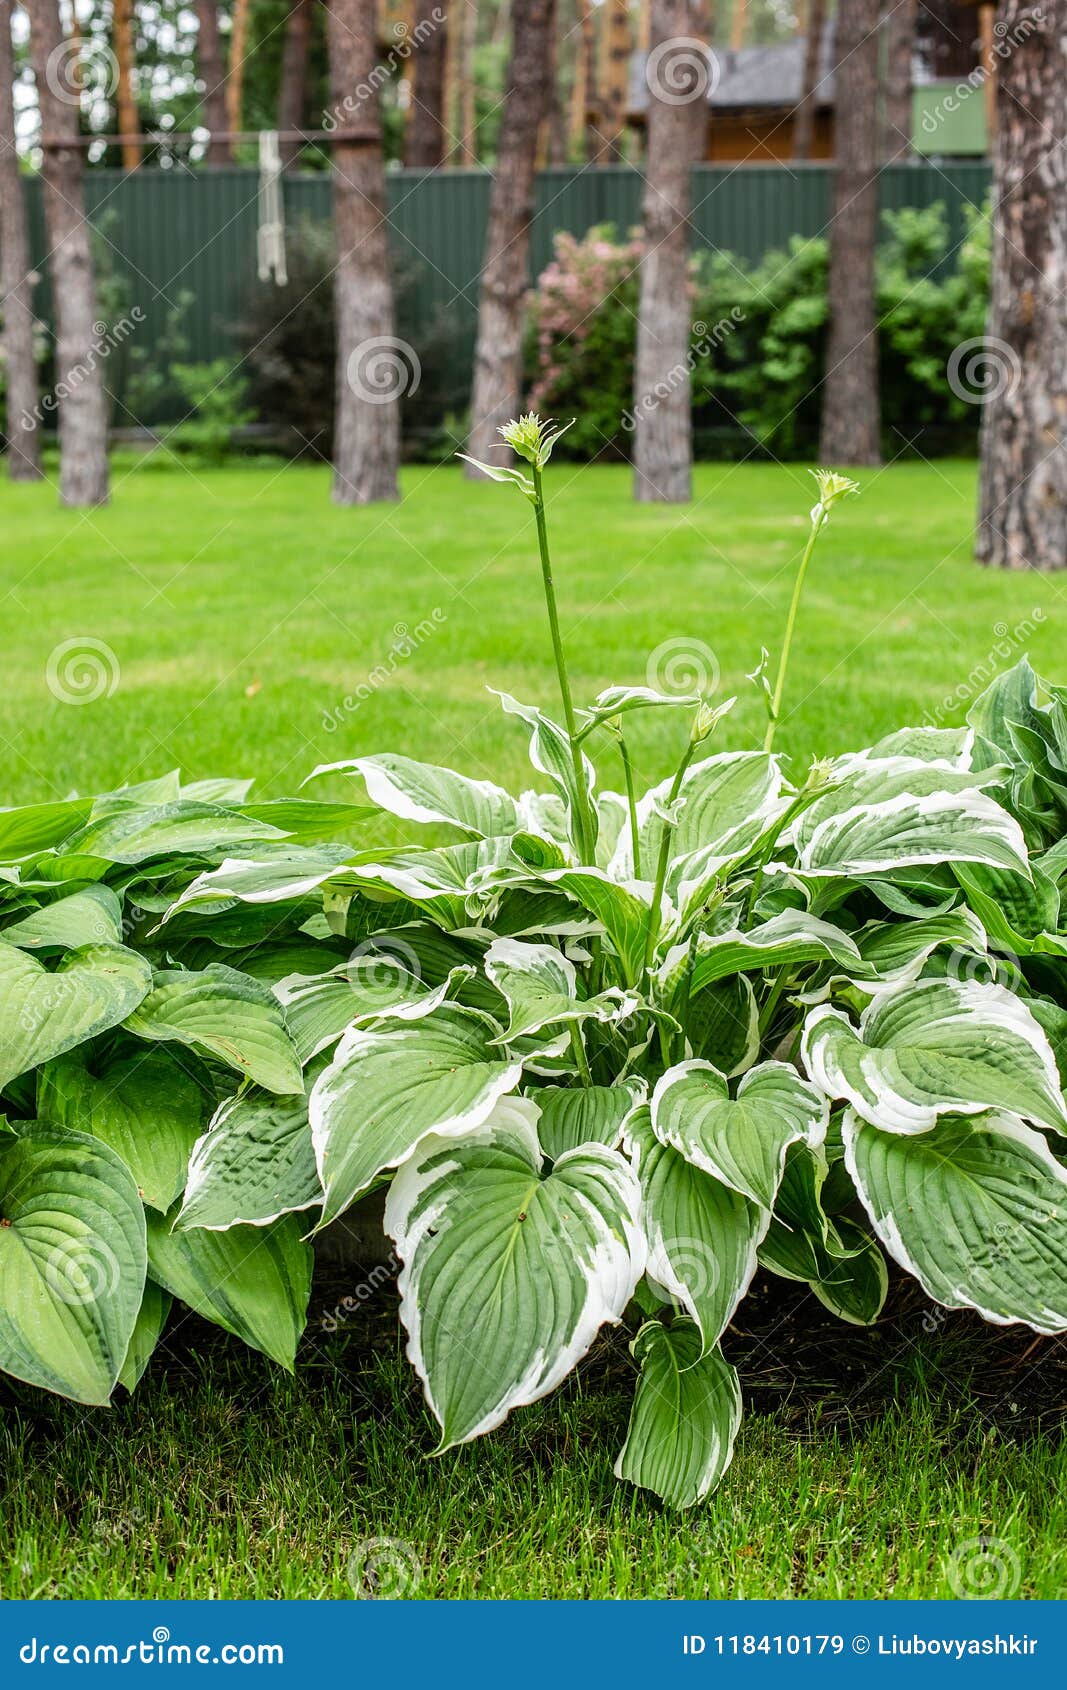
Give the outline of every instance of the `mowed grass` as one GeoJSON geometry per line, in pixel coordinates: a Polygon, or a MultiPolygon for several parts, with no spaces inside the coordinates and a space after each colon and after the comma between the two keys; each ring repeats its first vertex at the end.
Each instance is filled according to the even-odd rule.
{"type": "MultiPolygon", "coordinates": [[[[473,1447],[432,1461],[433,1429],[398,1337],[395,1299],[381,1289],[332,1333],[321,1319],[359,1285],[321,1283],[294,1381],[194,1317],[179,1313],[137,1396],[91,1411],[0,1384],[0,1596],[350,1596],[364,1566],[386,1582],[393,1557],[417,1597],[950,1596],[966,1589],[1057,1598],[1067,1590],[1067,1447],[1058,1432],[1067,1397],[1066,1346],[1019,1329],[991,1333],[968,1315],[934,1318],[915,1289],[895,1287],[887,1318],[869,1333],[834,1324],[807,1293],[762,1281],[725,1342],[742,1373],[748,1411],[733,1467],[713,1501],[681,1519],[611,1478],[634,1378],[623,1332],[608,1333],[566,1388],[473,1447]]],[[[52,488],[3,489],[0,739],[5,804],[112,786],[180,765],[188,775],[253,774],[266,792],[292,791],[317,762],[390,747],[512,784],[531,784],[522,738],[485,687],[551,706],[555,697],[528,506],[504,488],[466,485],[453,467],[407,471],[399,507],[347,512],[331,507],[325,470],[118,471],[113,507],[86,515],[58,510],[52,488]],[[103,665],[103,695],[79,707],[56,696],[78,684],[61,648],[85,642],[103,665]]],[[[974,467],[907,463],[861,475],[864,495],[837,514],[820,547],[803,611],[780,746],[798,761],[862,744],[908,720],[959,721],[982,679],[1028,650],[1038,669],[1067,680],[1058,579],[980,571],[970,559],[974,467]]],[[[634,507],[625,470],[560,466],[549,477],[557,576],[578,701],[612,681],[644,681],[649,651],[660,681],[693,664],[738,699],[727,742],[751,746],[762,733],[761,705],[746,678],[765,643],[776,653],[814,484],[800,467],[701,466],[690,508],[634,507]]],[[[680,728],[663,714],[640,727],[640,773],[657,779],[676,753],[680,728]]]]}

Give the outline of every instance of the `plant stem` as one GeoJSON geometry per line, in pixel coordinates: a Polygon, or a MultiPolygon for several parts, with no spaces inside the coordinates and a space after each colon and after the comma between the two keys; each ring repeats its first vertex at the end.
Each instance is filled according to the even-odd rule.
{"type": "Polygon", "coordinates": [[[576,785],[576,827],[579,849],[585,863],[592,863],[594,834],[591,822],[582,753],[578,742],[576,721],[559,621],[549,548],[544,500],[542,471],[535,462],[532,469],[535,494],[534,505],[545,596],[557,672],[576,785]]]}
{"type": "Polygon", "coordinates": [[[619,747],[623,770],[625,788],[629,814],[633,873],[633,878],[638,881],[641,877],[641,864],[640,837],[632,765],[625,739],[620,729],[619,736],[619,747]]]}
{"type": "Polygon", "coordinates": [[[592,1087],[592,1078],[578,1025],[572,1021],[570,1025],[570,1039],[571,1047],[583,1086],[587,1088],[592,1087]]]}
{"type": "Polygon", "coordinates": [[[777,972],[769,993],[759,1014],[758,1029],[761,1043],[766,1037],[786,984],[788,973],[788,965],[783,965],[777,972]]]}
{"type": "MultiPolygon", "coordinates": [[[[662,830],[652,902],[646,927],[643,969],[646,975],[650,967],[655,943],[659,928],[660,908],[669,856],[672,827],[665,820],[662,830]]],[[[684,777],[696,748],[696,742],[690,739],[674,777],[668,799],[668,809],[676,802],[684,777]]]]}
{"type": "Polygon", "coordinates": [[[825,520],[825,513],[821,512],[813,523],[797,574],[787,619],[786,628],[771,706],[771,717],[766,732],[763,748],[765,752],[771,752],[778,724],[789,658],[804,582],[817,537],[825,520]]]}

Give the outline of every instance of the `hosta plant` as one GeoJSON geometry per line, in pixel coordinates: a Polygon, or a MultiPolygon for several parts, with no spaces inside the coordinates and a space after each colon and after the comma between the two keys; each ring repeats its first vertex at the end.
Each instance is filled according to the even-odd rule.
{"type": "Polygon", "coordinates": [[[313,772],[351,780],[353,802],[253,801],[242,783],[158,781],[101,796],[0,812],[0,1085],[0,1366],[17,1378],[92,1404],[138,1382],[175,1298],[290,1368],[306,1316],[315,1233],[378,1191],[396,1257],[407,1346],[446,1449],[470,1440],[556,1387],[610,1322],[630,1328],[636,1393],[615,1471],[682,1508],[708,1495],[729,1462],[742,1400],[724,1335],[757,1269],[804,1283],[846,1323],[878,1319],[891,1256],[940,1304],[1049,1332],[1067,1328],[1067,1119],[1059,1069],[1067,1044],[1061,885],[1067,869],[1067,692],[1039,682],[1025,662],[993,683],[960,728],[909,728],[806,769],[785,763],[774,750],[802,584],[818,536],[853,486],[822,473],[781,651],[754,670],[769,716],[763,745],[728,748],[729,701],[619,684],[586,701],[571,693],[549,554],[542,479],[556,434],[530,417],[504,431],[519,463],[490,471],[531,504],[559,684],[559,712],[499,696],[530,748],[532,785],[520,793],[394,752],[362,752],[313,772]],[[636,791],[628,725],[644,709],[677,722],[677,762],[649,791],[636,791]],[[384,810],[406,824],[405,845],[376,847],[374,817],[384,810]]]}

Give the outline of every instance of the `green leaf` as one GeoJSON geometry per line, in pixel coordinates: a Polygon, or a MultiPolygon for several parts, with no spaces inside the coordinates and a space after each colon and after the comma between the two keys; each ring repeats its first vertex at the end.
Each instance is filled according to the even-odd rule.
{"type": "Polygon", "coordinates": [[[914,865],[965,862],[977,862],[1029,874],[1027,852],[1020,826],[980,785],[989,778],[911,757],[875,758],[861,754],[837,760],[833,770],[836,785],[799,814],[790,831],[799,871],[806,876],[866,876],[914,865]]]}
{"type": "Polygon", "coordinates": [[[675,1508],[686,1509],[703,1500],[719,1483],[730,1463],[741,1416],[741,1398],[736,1372],[716,1350],[703,1355],[699,1328],[688,1320],[678,1319],[668,1328],[653,1320],[641,1328],[631,1347],[641,1369],[625,1444],[615,1463],[615,1476],[653,1492],[675,1508]]]}
{"type": "Polygon", "coordinates": [[[68,839],[90,813],[91,799],[74,799],[0,810],[0,859],[6,862],[30,856],[38,852],[56,848],[68,839]]]}
{"type": "Polygon", "coordinates": [[[847,969],[856,968],[861,957],[852,938],[840,929],[801,910],[788,909],[746,932],[735,927],[723,933],[699,935],[690,974],[688,944],[676,947],[668,954],[660,972],[661,983],[668,992],[684,986],[686,974],[690,975],[687,990],[692,995],[728,975],[765,968],[789,967],[830,959],[847,969]]]}
{"type": "Polygon", "coordinates": [[[155,972],[153,990],[126,1023],[128,1030],[143,1039],[175,1041],[211,1054],[267,1090],[282,1094],[302,1093],[303,1083],[299,1060],[278,1004],[267,986],[223,964],[213,964],[200,971],[166,970],[155,972]]]}
{"type": "Polygon", "coordinates": [[[0,1055],[0,1088],[21,1074],[125,1020],[147,994],[151,985],[151,969],[139,954],[118,946],[88,946],[68,952],[56,970],[49,972],[36,958],[0,940],[0,1024],[4,1029],[3,1051],[0,1055]]]}
{"type": "Polygon", "coordinates": [[[825,1136],[829,1111],[825,1099],[787,1064],[771,1060],[748,1071],[731,1098],[726,1077],[709,1062],[697,1059],[672,1067],[658,1081],[651,1100],[652,1125],[657,1137],[691,1162],[766,1210],[773,1208],[789,1145],[797,1142],[819,1144],[825,1136]]]}
{"type": "Polygon", "coordinates": [[[535,1130],[536,1108],[526,1100],[510,1099],[498,1104],[491,1120],[459,1142],[434,1137],[424,1142],[396,1176],[387,1201],[385,1223],[404,1265],[399,1280],[409,1356],[424,1381],[427,1400],[441,1427],[440,1451],[499,1426],[513,1407],[538,1400],[556,1387],[587,1350],[604,1322],[618,1322],[644,1267],[644,1246],[637,1221],[638,1185],[625,1159],[603,1145],[588,1145],[565,1154],[546,1175],[535,1130]]]}
{"type": "Polygon", "coordinates": [[[620,1141],[626,1119],[643,1090],[640,1082],[631,1081],[613,1085],[561,1087],[549,1086],[538,1090],[533,1097],[541,1112],[537,1125],[539,1139],[545,1154],[554,1161],[569,1150],[591,1143],[601,1143],[614,1148],[620,1141]]]}
{"type": "Polygon", "coordinates": [[[687,1310],[700,1329],[705,1352],[715,1347],[750,1284],[757,1265],[757,1247],[767,1230],[770,1214],[656,1139],[647,1106],[634,1110],[626,1129],[626,1145],[633,1157],[642,1192],[642,1222],[648,1244],[647,1274],[687,1310]]]}
{"type": "Polygon", "coordinates": [[[607,1023],[627,1017],[637,1006],[638,999],[614,988],[590,998],[579,998],[576,966],[557,948],[547,945],[525,943],[510,939],[496,939],[485,952],[485,972],[507,1002],[510,1014],[509,1023],[499,1042],[513,1042],[555,1024],[594,1020],[607,1023]]]}
{"type": "Polygon", "coordinates": [[[151,1276],[187,1306],[292,1372],[296,1348],[305,1325],[313,1261],[312,1247],[302,1238],[299,1218],[288,1216],[265,1228],[237,1227],[222,1233],[203,1230],[172,1232],[166,1217],[148,1214],[148,1257],[151,1276]]]}
{"type": "Polygon", "coordinates": [[[303,1065],[337,1042],[346,1029],[354,1024],[405,1008],[428,1014],[444,992],[464,979],[472,971],[461,968],[454,971],[434,996],[404,966],[399,956],[385,951],[379,954],[365,953],[325,973],[312,976],[292,975],[278,982],[273,988],[303,1065]]]}
{"type": "Polygon", "coordinates": [[[66,842],[68,850],[105,858],[115,863],[136,864],[158,856],[196,855],[222,853],[238,845],[286,837],[279,829],[218,805],[191,800],[183,799],[150,807],[134,803],[99,805],[83,829],[66,842]]]}
{"type": "Polygon", "coordinates": [[[1064,1131],[1067,1121],[1056,1065],[1047,1037],[1022,999],[998,985],[944,978],[888,986],[873,995],[855,1028],[845,1014],[825,1004],[812,1011],[805,1025],[801,1049],[805,1066],[817,1086],[830,1098],[847,1099],[865,1119],[891,1133],[924,1133],[932,1127],[941,1113],[977,1113],[987,1108],[1007,1108],[1045,1126],[1064,1131]]]}
{"type": "Polygon", "coordinates": [[[106,1404],[124,1363],[142,1299],[146,1268],[144,1212],[129,1170],[108,1147],[88,1136],[60,1133],[33,1125],[20,1129],[19,1137],[0,1137],[0,1367],[17,1378],[85,1404],[106,1404]]]}
{"type": "Polygon", "coordinates": [[[145,1284],[141,1306],[118,1382],[132,1393],[140,1381],[156,1349],[172,1305],[172,1296],[149,1278],[145,1284]]]}
{"type": "Polygon", "coordinates": [[[445,768],[419,762],[402,755],[387,753],[381,755],[355,758],[316,767],[309,779],[333,773],[354,773],[362,776],[374,805],[403,819],[423,823],[444,823],[461,828],[473,837],[490,838],[522,832],[528,824],[517,801],[494,783],[472,779],[445,768]]]}
{"type": "MultiPolygon", "coordinates": [[[[529,755],[532,766],[551,780],[566,807],[568,834],[573,843],[577,840],[576,815],[581,803],[581,793],[577,784],[569,738],[564,728],[546,716],[537,708],[520,703],[509,694],[491,689],[499,699],[506,714],[516,716],[527,724],[530,731],[529,755]]],[[[595,786],[595,772],[592,764],[583,752],[579,754],[588,813],[596,818],[592,798],[595,786]]]]}
{"type": "Polygon", "coordinates": [[[197,1142],[190,1160],[183,1204],[177,1223],[179,1227],[225,1230],[237,1225],[265,1226],[287,1213],[311,1209],[323,1201],[305,1100],[247,1091],[221,1103],[206,1134],[197,1142]]]}
{"type": "MultiPolygon", "coordinates": [[[[679,908],[688,903],[707,880],[747,855],[787,806],[780,768],[774,758],[762,752],[725,752],[693,764],[683,778],[677,824],[672,828],[667,886],[679,908]]],[[[665,781],[644,795],[637,806],[643,864],[655,864],[663,829],[662,813],[670,794],[671,781],[665,781]]],[[[629,830],[623,830],[611,872],[616,878],[631,878],[629,830]]]]}
{"type": "Polygon", "coordinates": [[[128,1167],[145,1203],[165,1213],[184,1187],[190,1153],[200,1133],[205,1112],[200,1086],[170,1054],[157,1049],[124,1055],[90,1070],[84,1050],[69,1054],[43,1067],[38,1077],[37,1106],[39,1118],[61,1129],[86,1131],[109,1145],[128,1167]]]}
{"type": "Polygon", "coordinates": [[[1011,1115],[991,1113],[969,1119],[948,1115],[920,1137],[905,1137],[880,1131],[849,1111],[844,1123],[845,1156],[857,1190],[888,1253],[917,1278],[931,1298],[949,1308],[973,1307],[994,1324],[1022,1321],[1042,1333],[1067,1329],[1067,1170],[1054,1158],[1042,1136],[1011,1115]]]}
{"type": "Polygon", "coordinates": [[[122,904],[115,892],[103,885],[92,885],[44,905],[3,930],[2,938],[5,943],[29,950],[54,948],[67,950],[95,944],[122,945],[122,904]]]}
{"type": "Polygon", "coordinates": [[[315,1083],[310,1095],[311,1128],[325,1201],[321,1225],[335,1218],[385,1170],[401,1166],[430,1132],[444,1137],[465,1136],[487,1118],[497,1101],[515,1088],[521,1074],[522,1062],[504,1058],[494,1040],[499,1030],[494,1022],[475,1011],[446,1006],[427,1018],[410,1023],[385,1020],[372,1030],[355,1029],[344,1036],[332,1061],[315,1083]]]}

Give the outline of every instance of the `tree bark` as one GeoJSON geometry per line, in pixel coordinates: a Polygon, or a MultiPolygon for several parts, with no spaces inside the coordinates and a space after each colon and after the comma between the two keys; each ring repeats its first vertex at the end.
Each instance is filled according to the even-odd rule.
{"type": "Polygon", "coordinates": [[[690,371],[691,316],[687,235],[691,165],[701,156],[706,129],[709,62],[685,43],[705,40],[706,15],[699,0],[651,0],[651,49],[645,74],[649,92],[643,223],[644,255],[641,262],[634,391],[634,497],[640,502],[684,502],[690,498],[692,458],[690,371]]]}
{"type": "Polygon", "coordinates": [[[416,0],[413,34],[413,62],[414,76],[413,105],[409,115],[405,143],[405,163],[408,167],[433,169],[443,163],[446,148],[445,77],[448,43],[447,0],[416,0]]]}
{"type": "Polygon", "coordinates": [[[363,137],[334,140],[332,174],[334,218],[337,248],[334,288],[337,341],[336,412],[333,500],[344,505],[397,500],[401,395],[418,384],[412,351],[395,337],[379,99],[373,71],[378,58],[377,0],[326,0],[332,101],[342,130],[358,130],[363,137]]]}
{"type": "Polygon", "coordinates": [[[885,83],[883,157],[888,162],[898,162],[912,156],[912,67],[915,39],[917,0],[886,0],[887,10],[884,25],[886,34],[885,57],[886,74],[885,83]]]}
{"type": "Polygon", "coordinates": [[[83,507],[106,503],[108,496],[107,417],[100,356],[95,328],[94,271],[89,227],[84,210],[81,152],[77,148],[48,146],[47,139],[74,140],[79,132],[79,112],[47,67],[63,53],[64,39],[57,0],[35,0],[30,9],[31,45],[44,143],[42,168],[45,216],[56,327],[56,386],[59,403],[60,497],[64,504],[83,507]]]}
{"type": "Polygon", "coordinates": [[[478,164],[477,141],[477,113],[475,67],[475,56],[477,41],[477,0],[459,0],[459,14],[452,24],[454,47],[455,79],[458,93],[457,134],[449,156],[450,165],[461,167],[472,167],[478,164]]]}
{"type": "MultiPolygon", "coordinates": [[[[303,128],[307,94],[307,76],[314,0],[295,0],[287,18],[279,81],[277,109],[277,126],[280,131],[303,128]]],[[[302,150],[297,143],[282,143],[280,151],[284,164],[291,164],[302,150]]]]}
{"type": "Polygon", "coordinates": [[[578,12],[576,28],[579,35],[570,113],[569,134],[571,158],[583,163],[589,160],[596,138],[595,120],[597,108],[596,83],[597,66],[596,43],[597,15],[591,0],[578,0],[578,12]]]}
{"type": "MultiPolygon", "coordinates": [[[[496,168],[491,189],[486,249],[483,261],[468,451],[476,458],[493,463],[499,443],[497,430],[519,412],[521,398],[523,305],[528,282],[529,238],[534,196],[534,172],[539,130],[548,111],[554,66],[555,0],[512,0],[513,35],[496,168]]],[[[467,465],[470,476],[478,473],[467,465]]]]}
{"type": "Polygon", "coordinates": [[[141,143],[136,138],[140,132],[140,118],[134,84],[135,41],[132,0],[113,0],[112,15],[112,32],[117,71],[116,94],[117,129],[122,137],[121,155],[123,168],[129,170],[137,169],[143,161],[141,143]]]}
{"type": "MultiPolygon", "coordinates": [[[[197,59],[199,74],[205,85],[205,91],[200,104],[204,125],[214,134],[224,134],[228,128],[225,81],[223,70],[218,20],[218,0],[196,0],[196,13],[198,21],[197,59]]],[[[231,149],[225,141],[212,140],[207,148],[206,163],[217,167],[231,162],[231,149]]]]}
{"type": "Polygon", "coordinates": [[[993,277],[988,336],[979,348],[967,348],[971,361],[948,373],[955,388],[984,406],[981,435],[981,490],[977,555],[982,562],[1005,568],[1067,568],[1067,146],[1067,0],[1042,0],[1039,8],[1009,0],[998,9],[999,79],[993,198],[993,277]]]}
{"type": "Polygon", "coordinates": [[[808,161],[811,156],[814,123],[818,99],[818,85],[821,57],[821,44],[826,22],[826,0],[809,0],[802,81],[801,99],[794,116],[793,131],[793,159],[799,161],[808,161]]]}
{"type": "Polygon", "coordinates": [[[229,70],[225,91],[225,98],[228,128],[233,132],[241,131],[242,126],[245,62],[248,50],[248,33],[250,0],[234,0],[230,42],[229,70]]]}
{"type": "Polygon", "coordinates": [[[15,139],[13,99],[14,61],[11,31],[11,0],[0,0],[0,286],[3,296],[3,350],[6,367],[6,423],[8,474],[11,481],[32,481],[41,478],[40,449],[37,410],[38,393],[34,349],[33,279],[31,275],[25,199],[15,139]]]}
{"type": "Polygon", "coordinates": [[[830,235],[829,325],[823,393],[820,459],[825,465],[880,463],[880,415],[874,269],[878,218],[877,108],[879,76],[879,0],[840,0],[837,17],[836,56],[834,211],[830,235]]]}
{"type": "Polygon", "coordinates": [[[601,96],[595,164],[623,163],[622,142],[625,131],[632,35],[628,0],[605,0],[603,11],[603,72],[601,78],[601,96]]]}

